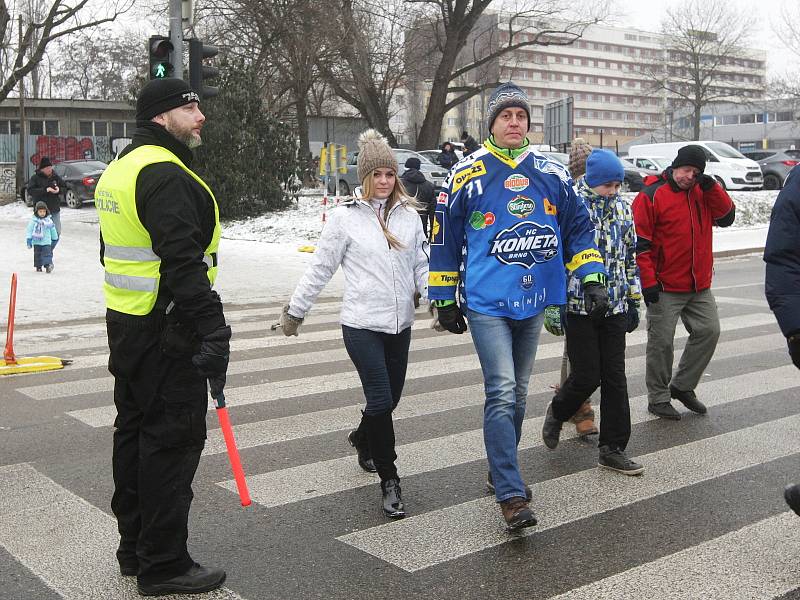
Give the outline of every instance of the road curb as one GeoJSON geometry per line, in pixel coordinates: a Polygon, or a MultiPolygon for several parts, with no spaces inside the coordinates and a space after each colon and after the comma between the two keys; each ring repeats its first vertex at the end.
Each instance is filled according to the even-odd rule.
{"type": "Polygon", "coordinates": [[[764,247],[754,247],[750,248],[746,248],[727,250],[715,252],[713,254],[714,258],[721,258],[741,256],[745,255],[758,253],[763,255],[764,247]]]}

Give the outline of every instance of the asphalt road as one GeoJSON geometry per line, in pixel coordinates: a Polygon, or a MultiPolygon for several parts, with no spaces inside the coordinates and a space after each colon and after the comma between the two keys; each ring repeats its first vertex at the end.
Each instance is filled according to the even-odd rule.
{"type": "MultiPolygon", "coordinates": [[[[763,262],[753,257],[717,260],[715,286],[723,330],[716,354],[697,391],[710,408],[707,417],[688,414],[679,422],[657,421],[647,413],[644,382],[644,324],[630,336],[627,355],[633,429],[629,452],[647,467],[643,477],[631,478],[596,469],[596,448],[567,436],[555,452],[540,443],[541,420],[560,366],[561,340],[543,332],[534,371],[520,456],[540,524],[517,537],[504,533],[499,510],[485,490],[486,465],[481,436],[482,380],[470,338],[434,333],[421,318],[414,331],[408,381],[396,415],[399,467],[410,519],[388,524],[380,513],[378,481],[359,470],[345,434],[359,416],[360,386],[343,348],[336,320],[336,299],[321,300],[298,338],[287,339],[266,330],[279,305],[227,306],[235,337],[227,394],[254,505],[239,507],[215,414],[209,412],[209,441],[197,475],[190,527],[190,550],[197,561],[227,568],[227,588],[209,597],[257,599],[465,598],[717,599],[800,598],[800,519],[786,509],[781,492],[785,484],[800,479],[800,374],[790,363],[781,336],[763,297],[763,262]]],[[[134,581],[118,574],[113,554],[118,540],[109,505],[112,489],[110,458],[113,413],[103,323],[95,319],[19,329],[16,346],[19,355],[41,352],[75,359],[72,365],[58,372],[0,378],[0,599],[21,600],[136,598],[134,581]]],[[[680,326],[677,347],[687,339],[680,326]]]]}

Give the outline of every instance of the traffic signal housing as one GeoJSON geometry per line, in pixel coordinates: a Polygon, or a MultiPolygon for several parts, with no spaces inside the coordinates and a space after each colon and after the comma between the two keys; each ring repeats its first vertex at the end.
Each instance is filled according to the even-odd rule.
{"type": "Polygon", "coordinates": [[[174,48],[168,37],[157,35],[149,37],[148,47],[149,53],[149,79],[158,79],[172,77],[174,73],[174,66],[172,62],[172,55],[174,48]]]}
{"type": "Polygon", "coordinates": [[[203,44],[201,40],[193,38],[189,40],[189,81],[191,88],[199,94],[201,98],[209,98],[218,95],[219,91],[217,87],[209,86],[205,84],[206,80],[214,78],[219,75],[219,71],[216,67],[210,66],[205,66],[203,63],[204,59],[211,58],[217,55],[218,51],[217,47],[203,44]]]}

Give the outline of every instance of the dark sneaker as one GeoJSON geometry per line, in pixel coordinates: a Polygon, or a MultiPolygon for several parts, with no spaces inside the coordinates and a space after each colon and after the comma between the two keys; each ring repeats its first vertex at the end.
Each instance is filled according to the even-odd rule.
{"type": "Polygon", "coordinates": [[[377,470],[367,448],[365,448],[363,444],[359,445],[358,435],[357,430],[351,430],[347,437],[348,441],[352,447],[356,448],[358,464],[365,472],[377,472],[377,470]]]}
{"type": "Polygon", "coordinates": [[[682,415],[668,402],[663,403],[653,404],[648,404],[648,412],[662,418],[670,420],[680,420],[682,415]]]}
{"type": "Polygon", "coordinates": [[[787,504],[799,517],[800,515],[800,484],[795,484],[784,487],[784,497],[787,504]]]}
{"type": "Polygon", "coordinates": [[[622,450],[602,445],[599,449],[599,456],[598,465],[599,467],[615,471],[628,475],[639,475],[643,473],[644,467],[628,458],[622,450]]]}
{"type": "MultiPolygon", "coordinates": [[[[495,488],[491,472],[489,470],[486,485],[488,491],[493,494],[495,493],[495,488]]],[[[532,490],[527,484],[523,487],[525,488],[526,498],[529,502],[532,498],[532,490]]]]}
{"type": "Polygon", "coordinates": [[[537,519],[529,506],[528,501],[520,497],[513,497],[500,503],[501,511],[509,532],[536,525],[537,519]]]}
{"type": "Polygon", "coordinates": [[[145,596],[160,596],[172,594],[194,594],[212,591],[221,587],[227,577],[224,570],[216,568],[208,568],[195,563],[186,573],[157,583],[147,583],[137,582],[138,594],[145,596]]]}
{"type": "Polygon", "coordinates": [[[706,406],[698,400],[694,391],[683,391],[679,390],[673,386],[670,386],[670,392],[671,398],[676,399],[682,403],[686,408],[695,413],[700,414],[706,414],[707,410],[706,406]]]}
{"type": "Polygon", "coordinates": [[[133,561],[119,562],[120,571],[121,575],[126,576],[136,576],[139,570],[138,559],[133,561]]]}
{"type": "Polygon", "coordinates": [[[563,422],[555,418],[552,411],[552,402],[548,404],[542,428],[542,439],[547,448],[551,449],[555,449],[559,442],[563,422]]]}
{"type": "Polygon", "coordinates": [[[400,519],[406,516],[401,495],[401,489],[399,483],[399,479],[390,479],[385,481],[381,481],[382,499],[382,506],[385,516],[394,519],[400,519]]]}
{"type": "Polygon", "coordinates": [[[42,272],[42,267],[35,267],[36,271],[38,272],[42,272]]]}
{"type": "Polygon", "coordinates": [[[54,267],[53,263],[45,266],[45,269],[47,273],[51,273],[53,271],[54,267]]]}

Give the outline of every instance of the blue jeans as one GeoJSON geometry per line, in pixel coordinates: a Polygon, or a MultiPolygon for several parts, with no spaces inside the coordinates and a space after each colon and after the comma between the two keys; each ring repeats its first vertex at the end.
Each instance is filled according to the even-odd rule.
{"type": "Polygon", "coordinates": [[[486,398],[484,410],[484,441],[490,470],[495,487],[495,493],[498,503],[513,497],[525,497],[525,489],[518,465],[517,450],[525,413],[528,386],[544,318],[543,313],[524,320],[489,316],[467,309],[467,317],[473,340],[482,368],[486,398]]]}

